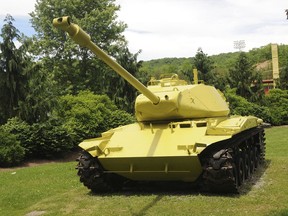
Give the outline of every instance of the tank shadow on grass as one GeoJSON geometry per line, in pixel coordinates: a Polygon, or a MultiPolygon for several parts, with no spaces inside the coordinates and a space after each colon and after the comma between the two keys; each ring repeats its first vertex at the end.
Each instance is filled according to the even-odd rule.
{"type": "Polygon", "coordinates": [[[240,189],[240,195],[244,195],[250,192],[254,186],[255,187],[259,188],[261,187],[266,183],[264,182],[263,181],[263,175],[265,172],[269,167],[271,163],[271,160],[265,160],[261,166],[255,172],[252,177],[250,177],[246,183],[240,189]]]}
{"type": "Polygon", "coordinates": [[[192,195],[215,196],[221,196],[235,198],[239,198],[240,196],[248,194],[252,190],[253,186],[259,188],[263,186],[262,178],[264,173],[270,167],[271,160],[265,160],[265,162],[254,172],[253,176],[248,179],[245,184],[240,187],[239,193],[217,193],[205,192],[205,187],[204,189],[194,184],[182,182],[130,182],[125,185],[121,191],[113,192],[105,192],[97,193],[90,191],[87,195],[94,196],[104,196],[121,195],[127,196],[156,195],[163,196],[168,195],[166,196],[174,195],[179,196],[192,195]]]}

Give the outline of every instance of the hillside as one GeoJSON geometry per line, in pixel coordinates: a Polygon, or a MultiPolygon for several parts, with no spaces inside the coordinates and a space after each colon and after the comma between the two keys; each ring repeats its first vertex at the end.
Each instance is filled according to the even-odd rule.
{"type": "MultiPolygon", "coordinates": [[[[189,58],[169,58],[157,59],[143,62],[141,70],[142,72],[146,72],[148,75],[152,75],[156,76],[162,73],[179,73],[180,75],[184,72],[188,70],[192,71],[193,65],[193,60],[194,56],[189,58]]],[[[271,47],[269,43],[268,45],[250,50],[247,54],[252,63],[254,63],[257,69],[263,73],[263,79],[267,79],[271,78],[272,74],[271,57],[271,47]]],[[[216,55],[209,56],[213,63],[214,69],[219,73],[227,73],[231,67],[232,67],[238,56],[239,52],[235,52],[231,53],[224,53],[216,55]]],[[[288,65],[288,45],[278,45],[279,65],[280,69],[288,65]]],[[[202,51],[205,53],[205,50],[202,51]]]]}

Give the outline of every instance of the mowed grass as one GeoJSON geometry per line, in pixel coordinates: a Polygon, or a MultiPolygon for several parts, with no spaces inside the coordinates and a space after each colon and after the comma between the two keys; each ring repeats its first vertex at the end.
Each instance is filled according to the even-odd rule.
{"type": "Polygon", "coordinates": [[[0,171],[0,215],[25,215],[29,216],[46,215],[116,215],[215,215],[283,215],[288,215],[288,127],[275,127],[266,129],[266,157],[267,161],[266,166],[256,173],[256,177],[252,179],[250,184],[244,188],[243,192],[239,195],[227,195],[207,194],[199,193],[190,189],[160,191],[151,189],[149,191],[131,190],[127,190],[119,193],[100,195],[93,195],[79,181],[75,168],[76,162],[52,163],[34,167],[0,171]]]}

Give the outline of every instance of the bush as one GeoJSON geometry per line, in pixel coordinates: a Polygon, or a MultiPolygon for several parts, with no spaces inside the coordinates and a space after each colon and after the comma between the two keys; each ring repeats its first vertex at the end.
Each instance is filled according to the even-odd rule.
{"type": "Polygon", "coordinates": [[[24,121],[23,121],[16,117],[13,118],[10,118],[5,125],[2,125],[3,130],[7,132],[15,135],[17,140],[20,141],[21,146],[25,148],[25,154],[29,155],[30,153],[31,155],[31,149],[29,149],[30,143],[34,142],[31,139],[32,135],[31,126],[24,121]]]}
{"type": "Polygon", "coordinates": [[[270,110],[267,107],[258,105],[259,104],[249,102],[249,101],[242,97],[238,95],[236,95],[236,93],[235,89],[226,89],[225,95],[229,103],[231,114],[238,115],[246,116],[250,115],[255,116],[262,119],[263,121],[268,123],[272,123],[272,119],[270,110]]]}
{"type": "Polygon", "coordinates": [[[272,123],[274,125],[279,125],[288,124],[288,109],[287,111],[288,103],[288,90],[274,89],[273,88],[265,98],[264,101],[264,105],[269,109],[271,113],[272,123]]]}
{"type": "Polygon", "coordinates": [[[18,118],[10,118],[6,124],[2,126],[3,130],[8,134],[13,134],[14,136],[20,143],[25,152],[26,157],[52,157],[56,156],[60,153],[70,150],[76,146],[84,139],[96,137],[105,131],[118,126],[131,123],[135,120],[131,115],[124,111],[118,110],[114,103],[105,95],[95,95],[88,91],[84,91],[75,96],[67,95],[62,97],[59,102],[60,106],[53,113],[47,121],[30,125],[18,118]]]}
{"type": "Polygon", "coordinates": [[[108,117],[107,115],[107,119],[108,125],[107,130],[111,128],[117,128],[115,127],[126,125],[131,123],[135,121],[135,118],[133,117],[128,113],[122,110],[115,110],[111,112],[110,113],[108,117]]]}
{"type": "Polygon", "coordinates": [[[30,125],[23,121],[18,118],[13,118],[8,120],[6,124],[2,126],[3,130],[14,135],[24,149],[27,157],[52,157],[58,154],[66,151],[73,148],[72,139],[66,128],[62,124],[62,122],[58,119],[50,117],[48,121],[41,123],[37,123],[30,125]]]}
{"type": "Polygon", "coordinates": [[[0,128],[0,166],[3,167],[7,167],[12,166],[18,164],[23,161],[25,155],[25,151],[23,147],[21,146],[19,141],[17,141],[16,136],[12,134],[5,132],[3,128],[0,128]]]}
{"type": "Polygon", "coordinates": [[[59,118],[63,119],[65,128],[67,129],[73,138],[74,145],[78,144],[78,143],[84,139],[100,136],[101,133],[111,128],[130,123],[134,121],[133,117],[129,114],[124,111],[118,110],[114,103],[105,95],[96,95],[89,91],[83,91],[76,95],[67,95],[60,98],[60,107],[56,110],[56,114],[59,118]]]}
{"type": "Polygon", "coordinates": [[[57,156],[62,153],[67,151],[73,148],[73,144],[72,139],[69,133],[65,127],[64,127],[59,119],[50,118],[49,120],[43,123],[38,123],[34,124],[30,127],[31,129],[31,136],[30,138],[31,142],[25,142],[30,145],[25,145],[24,148],[29,149],[29,153],[34,157],[45,157],[52,158],[57,156]]]}

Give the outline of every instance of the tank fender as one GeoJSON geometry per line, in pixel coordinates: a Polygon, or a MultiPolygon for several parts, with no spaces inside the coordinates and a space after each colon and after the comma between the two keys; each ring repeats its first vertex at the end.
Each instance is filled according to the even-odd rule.
{"type": "Polygon", "coordinates": [[[113,129],[104,133],[102,133],[102,136],[98,138],[90,139],[85,140],[80,143],[79,146],[81,148],[87,152],[92,156],[95,157],[105,154],[106,148],[107,145],[114,133],[113,129]]]}
{"type": "Polygon", "coordinates": [[[263,120],[253,116],[240,116],[234,115],[236,116],[232,116],[221,122],[215,126],[211,126],[207,128],[207,135],[234,135],[243,131],[256,127],[261,126],[263,122],[263,120]]]}

